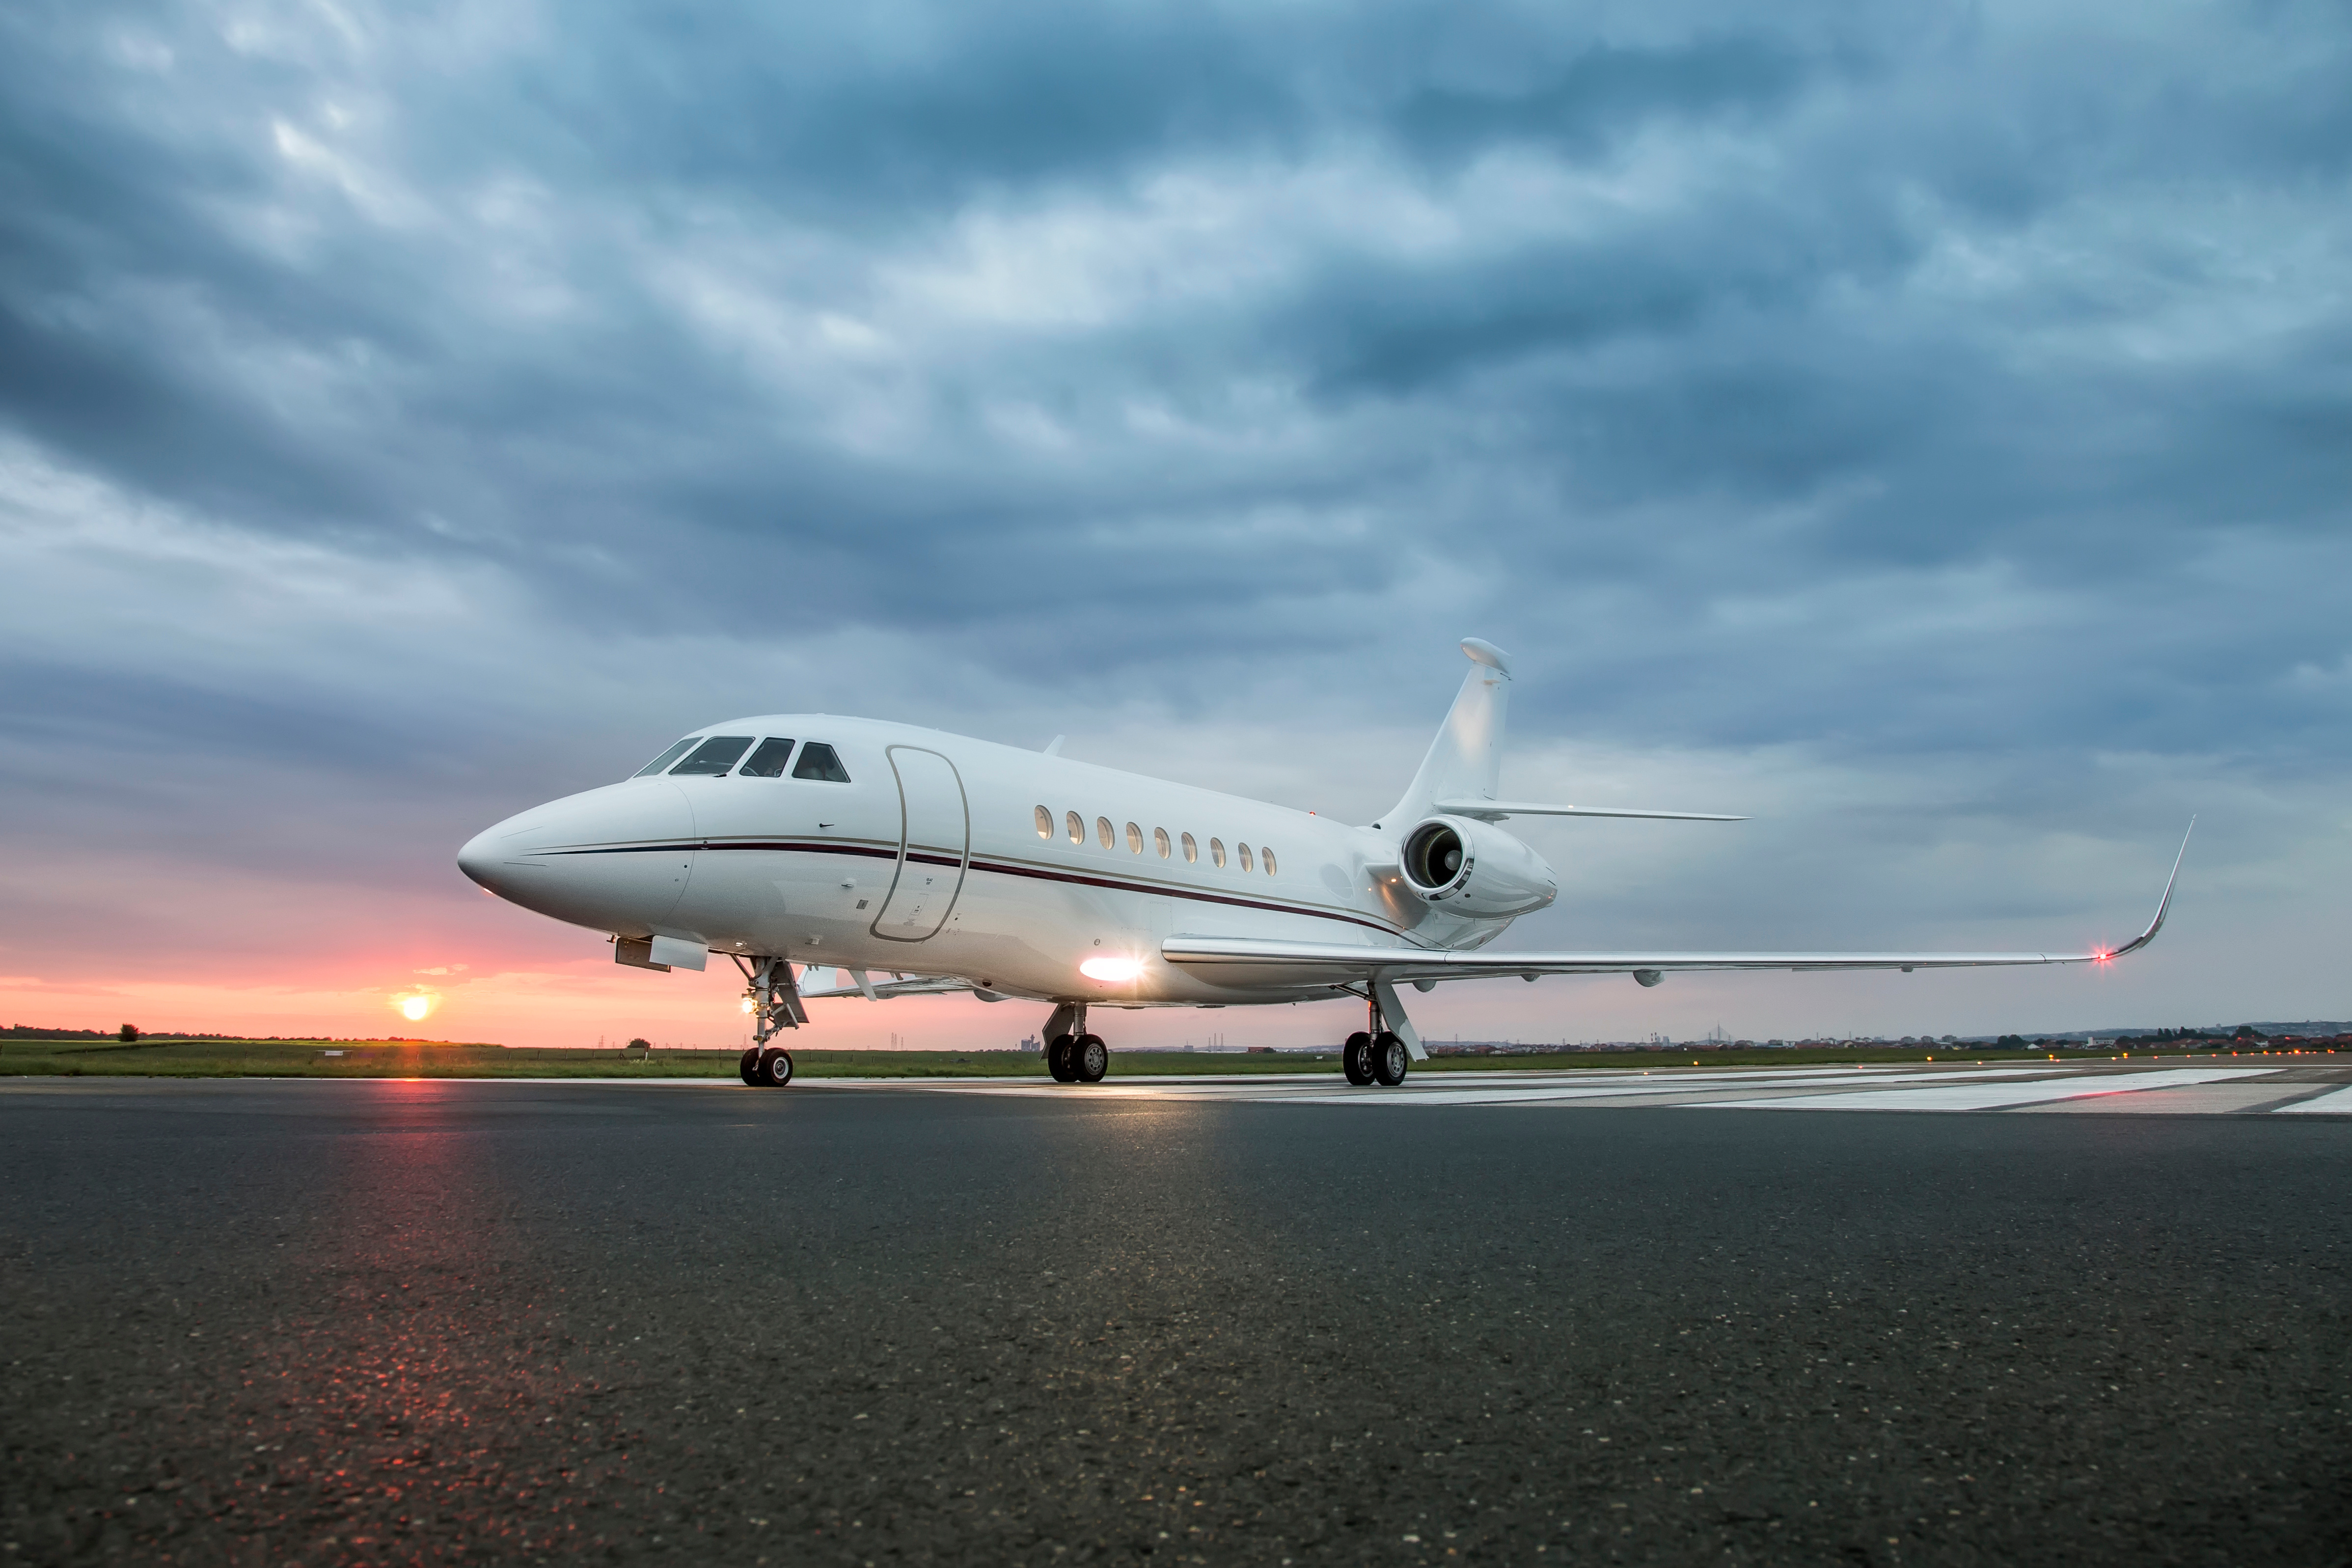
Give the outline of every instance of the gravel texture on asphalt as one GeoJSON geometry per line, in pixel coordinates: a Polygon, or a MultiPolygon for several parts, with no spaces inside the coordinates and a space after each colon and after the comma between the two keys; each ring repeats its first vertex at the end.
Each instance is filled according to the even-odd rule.
{"type": "Polygon", "coordinates": [[[0,1279],[5,1279],[5,1560],[27,1563],[377,1563],[573,1559],[689,1563],[1706,1562],[2327,1563],[2352,1561],[2352,1256],[2346,1250],[2352,1124],[2315,1118],[2111,1118],[1433,1107],[1409,1110],[931,1095],[417,1082],[54,1082],[0,1091],[0,1279]]]}

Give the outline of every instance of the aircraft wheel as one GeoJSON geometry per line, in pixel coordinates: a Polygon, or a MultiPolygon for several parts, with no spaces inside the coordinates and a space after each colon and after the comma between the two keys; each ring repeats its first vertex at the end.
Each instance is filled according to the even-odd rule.
{"type": "Polygon", "coordinates": [[[776,1047],[760,1052],[756,1072],[759,1084],[764,1087],[782,1088],[790,1083],[793,1071],[793,1063],[788,1052],[776,1047]]]}
{"type": "Polygon", "coordinates": [[[1072,1067],[1073,1049],[1075,1042],[1073,1036],[1065,1034],[1055,1037],[1047,1042],[1045,1049],[1046,1062],[1051,1076],[1055,1081],[1066,1083],[1076,1080],[1072,1067]]]}
{"type": "Polygon", "coordinates": [[[760,1051],[757,1047],[751,1047],[742,1053],[739,1062],[739,1075],[745,1085],[758,1087],[761,1081],[758,1076],[760,1051]]]}
{"type": "Polygon", "coordinates": [[[1342,1047],[1343,1071],[1349,1084],[1360,1087],[1370,1086],[1374,1080],[1371,1062],[1372,1037],[1366,1032],[1358,1032],[1349,1036],[1342,1047]]]}
{"type": "Polygon", "coordinates": [[[1383,1031],[1371,1045],[1370,1060],[1373,1075],[1378,1083],[1386,1087],[1397,1087],[1404,1082],[1411,1065],[1410,1052],[1402,1038],[1393,1032],[1383,1031]]]}
{"type": "Polygon", "coordinates": [[[1076,1037],[1068,1057],[1075,1080],[1088,1083],[1099,1082],[1107,1073],[1108,1062],[1108,1044],[1099,1037],[1090,1033],[1076,1037]]]}

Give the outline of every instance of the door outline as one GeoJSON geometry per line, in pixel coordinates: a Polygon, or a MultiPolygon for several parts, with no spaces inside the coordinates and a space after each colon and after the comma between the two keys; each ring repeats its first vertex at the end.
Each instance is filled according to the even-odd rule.
{"type": "Polygon", "coordinates": [[[901,803],[901,836],[891,884],[868,931],[878,940],[912,943],[928,941],[942,928],[959,900],[971,858],[971,829],[969,799],[958,770],[950,758],[928,748],[894,744],[886,748],[901,803]],[[956,784],[963,826],[956,882],[932,929],[918,936],[901,936],[881,931],[882,921],[890,916],[900,881],[904,879],[911,847],[912,814],[905,777],[897,762],[900,752],[933,756],[946,765],[956,784]]]}

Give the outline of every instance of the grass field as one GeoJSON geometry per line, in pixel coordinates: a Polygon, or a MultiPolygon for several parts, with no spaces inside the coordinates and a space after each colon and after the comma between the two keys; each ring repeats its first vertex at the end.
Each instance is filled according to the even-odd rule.
{"type": "MultiPolygon", "coordinates": [[[[0,1076],[623,1079],[736,1076],[738,1052],[679,1050],[625,1056],[620,1050],[524,1049],[485,1044],[371,1041],[142,1040],[132,1045],[110,1041],[15,1039],[0,1042],[0,1076]]],[[[2043,1052],[1995,1051],[1938,1047],[1806,1050],[1575,1052],[1532,1056],[1439,1056],[1415,1068],[1420,1071],[1467,1072],[1546,1068],[1640,1068],[1937,1061],[1993,1062],[2047,1059],[2043,1052]]],[[[808,1077],[1047,1077],[1042,1056],[1010,1052],[860,1051],[793,1048],[796,1072],[808,1077]]],[[[1139,1050],[1112,1053],[1114,1076],[1338,1072],[1337,1056],[1162,1053],[1139,1050]]]]}

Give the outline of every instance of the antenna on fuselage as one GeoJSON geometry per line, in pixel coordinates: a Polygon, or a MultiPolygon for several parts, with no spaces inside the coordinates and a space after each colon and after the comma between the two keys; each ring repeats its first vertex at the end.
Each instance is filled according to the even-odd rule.
{"type": "Polygon", "coordinates": [[[1043,750],[1043,754],[1049,756],[1059,756],[1066,736],[1058,734],[1043,750]]]}

